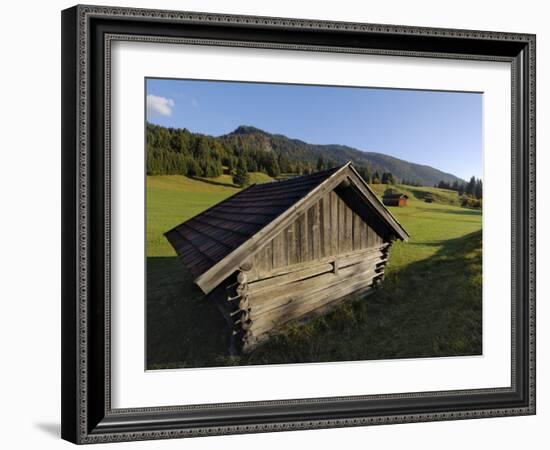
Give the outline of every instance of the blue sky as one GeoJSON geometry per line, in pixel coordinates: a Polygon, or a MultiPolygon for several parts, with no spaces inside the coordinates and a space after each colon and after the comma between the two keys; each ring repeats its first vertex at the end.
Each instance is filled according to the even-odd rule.
{"type": "Polygon", "coordinates": [[[186,128],[191,131],[217,136],[231,132],[240,125],[251,125],[269,132],[281,134],[315,144],[344,144],[361,150],[383,153],[412,162],[428,165],[468,180],[472,175],[482,179],[482,93],[471,93],[362,88],[183,80],[146,79],[147,120],[152,123],[171,127],[186,128]]]}

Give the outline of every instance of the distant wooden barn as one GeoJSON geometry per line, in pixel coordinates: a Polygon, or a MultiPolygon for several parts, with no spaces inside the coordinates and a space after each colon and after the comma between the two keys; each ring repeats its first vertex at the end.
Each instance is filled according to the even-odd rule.
{"type": "Polygon", "coordinates": [[[294,319],[301,319],[317,314],[354,293],[365,293],[382,280],[392,240],[407,240],[408,234],[378,199],[349,162],[340,167],[286,180],[250,186],[169,231],[165,235],[192,276],[195,282],[209,298],[217,302],[232,331],[234,346],[240,351],[250,351],[283,325],[294,319]]]}
{"type": "Polygon", "coordinates": [[[407,205],[408,196],[402,193],[390,191],[386,191],[382,198],[383,204],[387,206],[397,206],[402,207],[407,205]]]}

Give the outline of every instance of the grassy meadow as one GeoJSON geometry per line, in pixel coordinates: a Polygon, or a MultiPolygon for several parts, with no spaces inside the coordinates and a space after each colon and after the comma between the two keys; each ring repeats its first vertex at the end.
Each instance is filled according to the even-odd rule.
{"type": "MultiPolygon", "coordinates": [[[[460,207],[457,192],[427,187],[395,186],[409,195],[408,207],[388,207],[412,237],[408,243],[394,243],[383,286],[366,298],[353,298],[323,316],[303,324],[297,323],[287,326],[281,333],[249,355],[234,357],[227,356],[228,336],[223,330],[226,324],[214,305],[201,300],[202,294],[192,281],[163,235],[167,230],[238,191],[227,174],[215,179],[201,180],[178,176],[149,176],[147,182],[147,362],[149,369],[257,364],[264,364],[474,355],[481,355],[482,212],[460,207]],[[435,200],[432,204],[424,201],[428,194],[435,200]]],[[[263,182],[272,180],[266,175],[254,172],[251,176],[251,182],[263,182]]],[[[387,185],[372,185],[380,197],[387,185]]]]}

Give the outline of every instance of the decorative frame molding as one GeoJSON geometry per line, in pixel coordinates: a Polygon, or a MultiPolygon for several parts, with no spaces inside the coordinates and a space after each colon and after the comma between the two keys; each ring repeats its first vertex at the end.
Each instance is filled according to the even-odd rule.
{"type": "Polygon", "coordinates": [[[76,5],[62,13],[62,120],[62,224],[63,228],[62,269],[62,437],[76,443],[90,443],[368,425],[535,414],[535,35],[523,34],[294,19],[76,5]],[[512,385],[508,388],[449,391],[221,404],[127,409],[111,409],[110,393],[110,83],[111,43],[117,40],[329,52],[375,54],[420,57],[506,61],[512,65],[512,385]]]}

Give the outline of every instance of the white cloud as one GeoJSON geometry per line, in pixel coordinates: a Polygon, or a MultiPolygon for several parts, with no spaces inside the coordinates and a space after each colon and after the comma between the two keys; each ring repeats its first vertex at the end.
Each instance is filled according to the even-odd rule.
{"type": "Polygon", "coordinates": [[[152,115],[171,116],[174,108],[175,104],[174,100],[160,96],[152,95],[147,95],[147,116],[152,115]]]}

